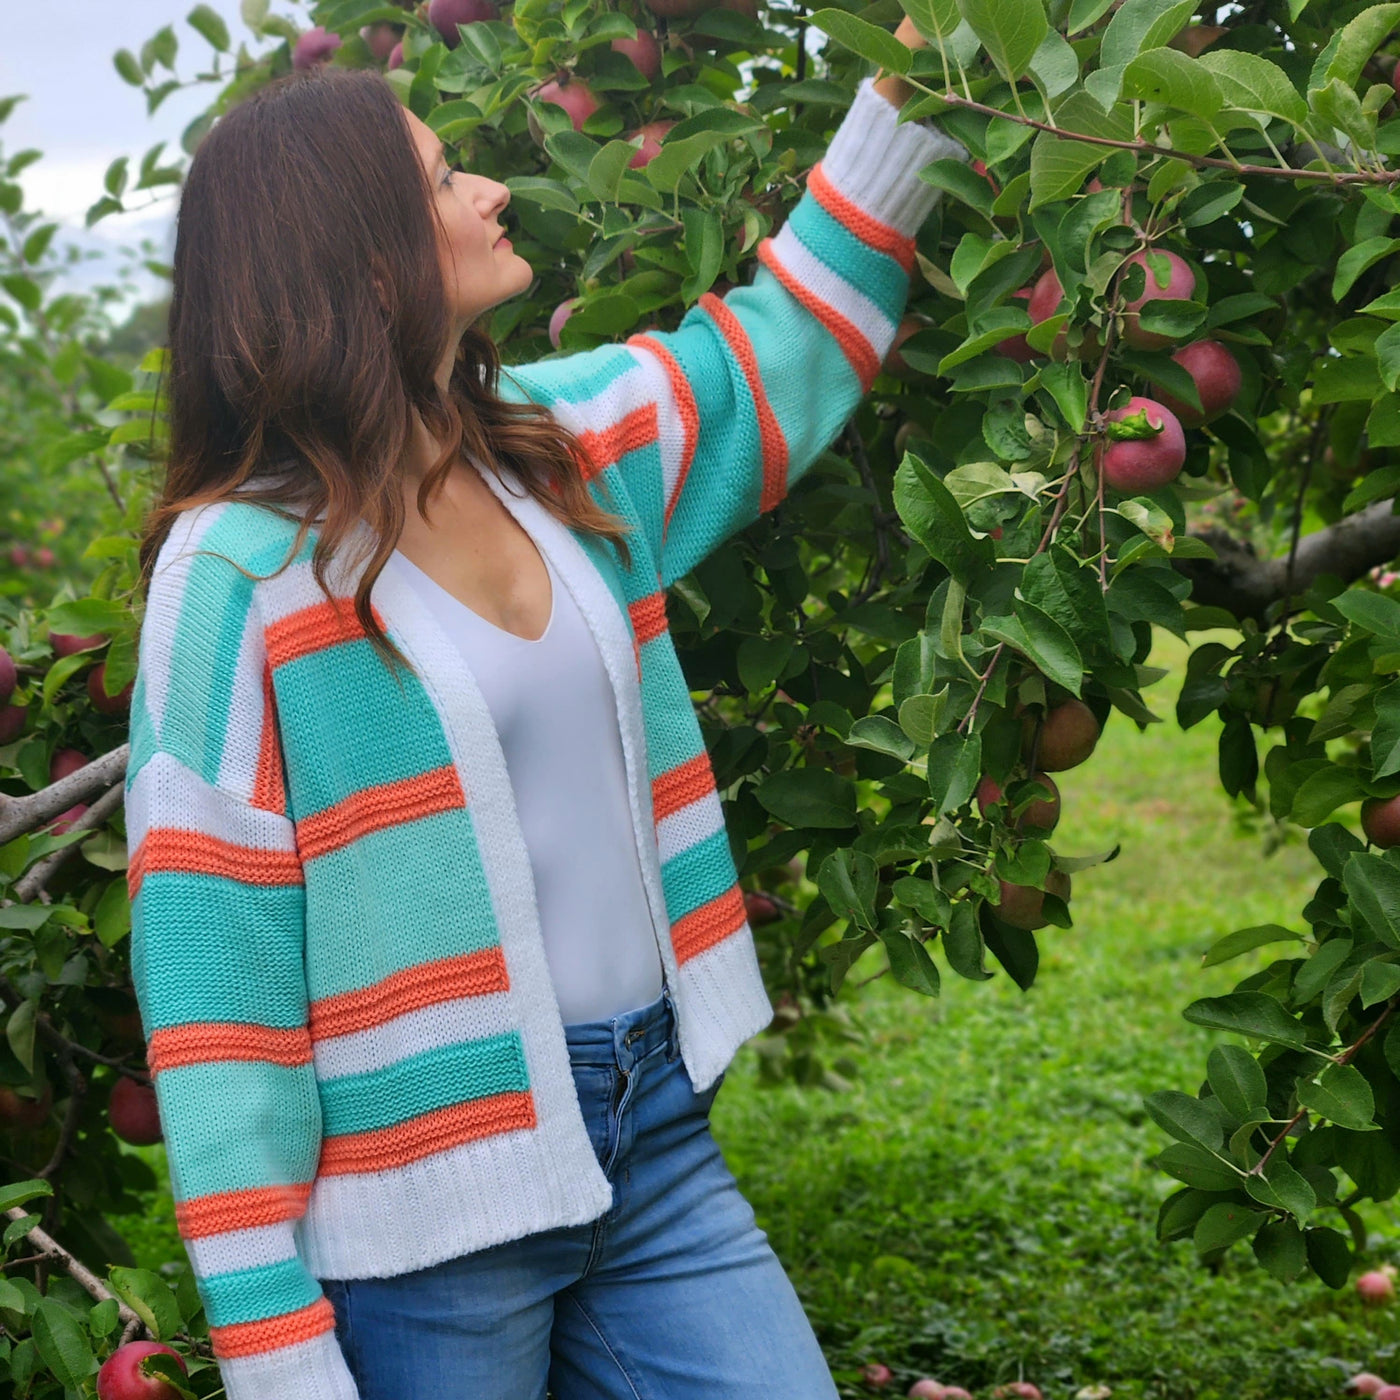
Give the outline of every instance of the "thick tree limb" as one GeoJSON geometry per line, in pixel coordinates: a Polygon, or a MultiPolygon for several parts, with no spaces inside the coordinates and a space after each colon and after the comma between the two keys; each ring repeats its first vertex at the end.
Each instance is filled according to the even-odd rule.
{"type": "Polygon", "coordinates": [[[0,844],[4,844],[18,836],[43,826],[65,811],[101,792],[124,777],[129,756],[129,745],[123,744],[77,771],[29,796],[19,797],[0,795],[0,844]]]}
{"type": "MultiPolygon", "coordinates": [[[[82,843],[77,842],[59,849],[36,863],[13,888],[14,899],[20,903],[29,903],[37,897],[48,903],[46,886],[55,874],[77,850],[82,843]]],[[[124,784],[120,781],[115,784],[72,823],[68,830],[73,832],[97,830],[122,806],[124,798],[124,784]]]]}
{"type": "MultiPolygon", "coordinates": [[[[1290,592],[1287,557],[1259,558],[1249,546],[1222,529],[1212,528],[1196,533],[1217,552],[1216,560],[1181,560],[1175,567],[1191,581],[1193,603],[1224,608],[1240,619],[1262,620],[1269,606],[1285,598],[1290,592]]],[[[1290,591],[1295,595],[1305,592],[1320,575],[1332,574],[1349,583],[1400,555],[1400,515],[1395,514],[1394,501],[1386,499],[1298,541],[1290,591]]]]}

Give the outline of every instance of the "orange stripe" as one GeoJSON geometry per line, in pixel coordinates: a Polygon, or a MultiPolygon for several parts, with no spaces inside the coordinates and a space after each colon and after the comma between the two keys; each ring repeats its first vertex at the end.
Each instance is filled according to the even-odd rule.
{"type": "Polygon", "coordinates": [[[788,292],[822,324],[837,342],[858,377],[863,392],[867,390],[880,368],[880,358],[862,331],[851,321],[801,283],[778,259],[772,238],[765,238],[760,242],[757,253],[759,259],[775,276],[788,292]]]}
{"type": "Polygon", "coordinates": [[[690,384],[675,358],[663,343],[648,335],[636,335],[628,339],[627,344],[646,348],[660,359],[667,373],[676,407],[685,432],[681,460],[676,481],[664,509],[663,537],[680,496],[697,448],[700,429],[700,418],[697,404],[690,384]]]}
{"type": "Polygon", "coordinates": [[[168,872],[210,875],[264,887],[301,885],[305,882],[301,862],[295,852],[243,847],[197,831],[165,827],[150,829],[130,861],[127,876],[130,898],[135,898],[144,879],[148,874],[168,872]]]}
{"type": "Polygon", "coordinates": [[[659,822],[716,789],[714,774],[708,755],[703,753],[658,776],[652,782],[654,820],[659,822]]]}
{"type": "Polygon", "coordinates": [[[466,800],[455,768],[449,764],[416,776],[362,789],[330,807],[303,819],[296,827],[298,846],[303,860],[309,860],[343,847],[371,832],[465,806],[466,800]]]}
{"type": "Polygon", "coordinates": [[[269,1319],[210,1328],[209,1335],[217,1359],[228,1359],[265,1354],[311,1340],[335,1328],[335,1314],[329,1299],[323,1295],[307,1307],[269,1319]]]}
{"type": "Polygon", "coordinates": [[[590,480],[605,468],[618,461],[628,453],[658,441],[657,411],[655,403],[648,403],[634,410],[618,421],[601,430],[584,430],[576,435],[588,458],[585,468],[585,480],[590,480]]]}
{"type": "Polygon", "coordinates": [[[665,593],[659,591],[627,605],[637,642],[643,644],[662,636],[667,628],[665,593]]]}
{"type": "MultiPolygon", "coordinates": [[[[347,596],[319,603],[299,610],[270,624],[265,630],[265,646],[270,665],[274,668],[298,658],[335,645],[363,639],[366,634],[354,612],[354,600],[347,596]]],[[[373,614],[383,628],[383,621],[377,611],[373,614]]]]}
{"type": "Polygon", "coordinates": [[[537,1122],[532,1093],[514,1091],[481,1098],[424,1114],[392,1127],[360,1133],[324,1137],[317,1176],[381,1172],[399,1167],[466,1142],[506,1132],[536,1127],[537,1122]]]}
{"type": "Polygon", "coordinates": [[[671,937],[678,965],[703,952],[739,930],[746,923],[746,912],[740,888],[736,885],[724,894],[685,915],[672,925],[671,937]]]}
{"type": "Polygon", "coordinates": [[[509,981],[502,949],[497,947],[423,964],[395,973],[370,987],[318,999],[310,1007],[310,1040],[319,1041],[373,1027],[411,1011],[462,997],[483,995],[508,990],[509,981]]]}
{"type": "Polygon", "coordinates": [[[147,1063],[152,1075],[180,1066],[225,1061],[255,1061],[296,1068],[312,1061],[310,1034],[305,1027],[277,1028],[248,1023],[216,1022],[212,1023],[190,1023],[158,1030],[153,1033],[147,1046],[147,1063]]]}
{"type": "Polygon", "coordinates": [[[281,815],[285,814],[285,792],[280,742],[277,731],[275,699],[270,662],[265,661],[263,679],[264,707],[258,758],[251,801],[254,807],[281,815]]]}
{"type": "Polygon", "coordinates": [[[704,293],[698,303],[715,322],[745,376],[753,401],[758,422],[763,460],[763,481],[760,498],[760,511],[769,510],[781,500],[786,491],[788,464],[788,448],[780,427],[766,397],[752,344],[739,319],[720,298],[711,293],[704,293]]]}
{"type": "Polygon", "coordinates": [[[198,1239],[235,1230],[260,1227],[298,1219],[304,1214],[313,1183],[306,1182],[240,1190],[197,1197],[175,1205],[177,1229],[183,1239],[198,1239]]]}
{"type": "Polygon", "coordinates": [[[825,210],[859,239],[870,247],[893,258],[907,272],[912,269],[915,259],[915,240],[878,220],[840,193],[825,174],[819,163],[808,174],[808,188],[825,210]]]}

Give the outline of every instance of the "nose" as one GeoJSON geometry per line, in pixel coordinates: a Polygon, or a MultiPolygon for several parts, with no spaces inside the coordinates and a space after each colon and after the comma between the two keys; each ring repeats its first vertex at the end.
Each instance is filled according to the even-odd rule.
{"type": "Polygon", "coordinates": [[[481,188],[478,199],[483,218],[497,216],[509,203],[511,196],[510,190],[504,184],[482,177],[481,188]]]}

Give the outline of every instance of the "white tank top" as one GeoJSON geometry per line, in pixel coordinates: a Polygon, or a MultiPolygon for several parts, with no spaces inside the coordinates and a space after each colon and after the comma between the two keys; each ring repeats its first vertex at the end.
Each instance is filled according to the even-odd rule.
{"type": "Polygon", "coordinates": [[[662,992],[663,976],[635,844],[615,697],[595,639],[572,597],[547,559],[553,609],[545,631],[537,640],[525,640],[483,619],[395,550],[387,565],[414,587],[463,656],[487,703],[501,744],[532,869],[545,953],[564,1025],[599,1020],[652,1003],[662,992]]]}

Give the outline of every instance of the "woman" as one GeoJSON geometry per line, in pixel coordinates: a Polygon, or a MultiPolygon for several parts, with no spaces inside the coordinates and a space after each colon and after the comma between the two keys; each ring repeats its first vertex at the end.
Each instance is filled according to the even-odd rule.
{"type": "Polygon", "coordinates": [[[374,73],[326,72],[271,85],[219,120],[196,153],[181,201],[170,324],[171,445],[168,478],[142,550],[148,582],[127,791],[134,966],[178,1214],[230,1400],[527,1400],[654,1396],[674,1400],[809,1400],[836,1392],[803,1309],[708,1131],[709,1106],[736,1048],[771,1020],[709,764],[665,622],[663,589],[784,493],[842,427],[887,351],[905,301],[914,234],[937,197],[916,171],[959,147],[937,132],[895,122],[904,84],[866,81],[787,226],[762,248],[755,284],[692,308],[680,328],[503,374],[477,319],[532,280],[504,234],[505,187],[446,167],[438,141],[374,73]]]}

